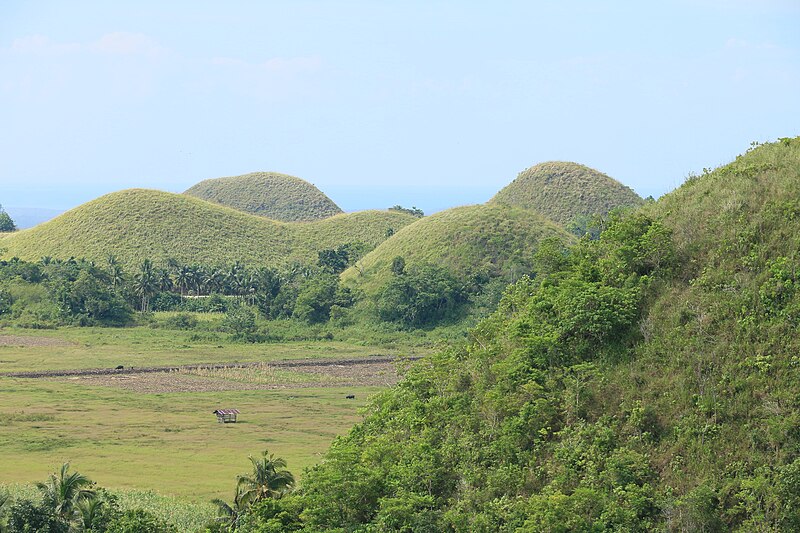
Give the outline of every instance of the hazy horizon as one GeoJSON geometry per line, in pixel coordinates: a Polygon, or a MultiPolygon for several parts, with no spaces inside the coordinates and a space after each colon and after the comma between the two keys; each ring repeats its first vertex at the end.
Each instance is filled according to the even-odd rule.
{"type": "Polygon", "coordinates": [[[663,5],[631,5],[623,2],[509,3],[490,6],[477,2],[329,3],[316,1],[220,4],[211,2],[110,4],[98,2],[6,2],[0,8],[0,95],[6,104],[0,142],[0,204],[65,210],[115,190],[138,187],[180,192],[205,179],[265,170],[290,174],[313,183],[346,211],[414,204],[429,214],[451,206],[485,202],[527,167],[549,160],[575,161],[605,173],[645,196],[657,197],[679,186],[687,175],[728,162],[754,142],[798,135],[800,120],[800,5],[791,1],[689,0],[663,5]]]}

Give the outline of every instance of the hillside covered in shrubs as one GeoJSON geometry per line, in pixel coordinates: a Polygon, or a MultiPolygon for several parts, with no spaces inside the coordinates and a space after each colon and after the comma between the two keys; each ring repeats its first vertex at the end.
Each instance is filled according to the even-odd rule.
{"type": "Polygon", "coordinates": [[[589,235],[570,247],[551,240],[535,254],[536,274],[509,286],[496,312],[471,331],[468,342],[443,351],[413,366],[400,384],[374,399],[363,422],[334,443],[322,463],[307,473],[299,491],[257,511],[255,531],[290,530],[323,531],[796,531],[800,525],[800,462],[798,345],[800,236],[800,139],[786,139],[756,147],[727,166],[690,179],[679,190],[634,212],[607,217],[596,240],[589,235]]]}

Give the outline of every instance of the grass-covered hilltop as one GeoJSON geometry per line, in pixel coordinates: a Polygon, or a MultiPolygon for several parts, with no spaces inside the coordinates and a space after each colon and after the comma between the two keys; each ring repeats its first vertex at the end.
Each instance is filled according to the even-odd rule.
{"type": "Polygon", "coordinates": [[[594,215],[605,215],[616,207],[641,205],[642,199],[631,189],[602,173],[580,164],[569,162],[544,162],[531,167],[521,172],[515,180],[496,194],[490,202],[532,209],[565,226],[584,226],[594,215]]]}
{"type": "Polygon", "coordinates": [[[398,272],[397,261],[401,261],[403,270],[416,268],[426,264],[446,269],[461,279],[478,281],[499,278],[507,283],[531,271],[532,252],[542,238],[553,237],[567,242],[574,237],[561,227],[534,211],[514,207],[487,204],[452,208],[421,219],[401,229],[343,274],[343,279],[373,296],[398,272]]]}
{"type": "Polygon", "coordinates": [[[329,198],[311,183],[296,177],[272,172],[257,172],[244,175],[203,180],[183,193],[242,211],[276,220],[288,222],[321,220],[342,213],[341,209],[329,198]]]}
{"type": "Polygon", "coordinates": [[[245,213],[185,195],[142,189],[132,189],[109,194],[80,206],[50,221],[31,229],[8,235],[1,243],[7,255],[32,260],[48,257],[57,259],[84,258],[100,262],[112,254],[122,263],[133,267],[145,259],[162,263],[171,258],[184,263],[200,262],[214,264],[242,261],[278,266],[286,265],[296,261],[312,263],[317,261],[317,251],[357,241],[373,247],[386,238],[387,230],[397,230],[416,219],[412,216],[394,211],[368,211],[338,215],[310,223],[285,223],[245,213]]]}
{"type": "Polygon", "coordinates": [[[397,308],[399,298],[390,296],[399,294],[414,295],[420,290],[408,282],[426,269],[444,271],[460,282],[471,296],[473,307],[494,308],[505,286],[532,271],[534,254],[543,242],[547,247],[554,242],[569,243],[578,235],[584,234],[593,217],[605,215],[613,209],[639,205],[643,202],[633,191],[605,175],[576,163],[547,163],[530,168],[486,204],[452,208],[421,219],[403,228],[347,270],[342,277],[345,284],[377,301],[378,308],[397,308]]]}

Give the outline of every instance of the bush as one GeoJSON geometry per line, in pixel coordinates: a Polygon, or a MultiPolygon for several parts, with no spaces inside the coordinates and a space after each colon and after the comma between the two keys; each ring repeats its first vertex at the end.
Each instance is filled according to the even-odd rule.
{"type": "Polygon", "coordinates": [[[466,293],[457,279],[445,269],[429,264],[422,264],[411,268],[401,275],[394,275],[384,287],[378,298],[378,314],[382,320],[400,323],[408,327],[420,327],[432,325],[452,316],[459,305],[467,301],[466,293]]]}
{"type": "Polygon", "coordinates": [[[110,522],[106,533],[176,533],[176,529],[165,521],[154,514],[140,509],[126,511],[110,522]]]}
{"type": "Polygon", "coordinates": [[[165,327],[170,329],[187,330],[191,330],[196,328],[198,324],[198,320],[195,316],[185,313],[180,313],[168,317],[164,322],[165,327]]]}
{"type": "Polygon", "coordinates": [[[254,341],[257,332],[255,312],[250,308],[246,306],[239,306],[228,311],[222,321],[221,327],[225,332],[230,333],[235,340],[254,341]]]}
{"type": "Polygon", "coordinates": [[[37,504],[27,499],[23,499],[15,502],[11,507],[9,512],[8,533],[24,533],[31,532],[54,533],[66,533],[70,530],[68,524],[52,515],[43,505],[37,504]]]}

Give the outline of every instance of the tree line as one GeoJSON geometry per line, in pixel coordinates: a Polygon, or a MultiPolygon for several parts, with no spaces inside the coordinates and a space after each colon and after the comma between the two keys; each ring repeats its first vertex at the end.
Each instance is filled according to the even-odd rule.
{"type": "MultiPolygon", "coordinates": [[[[71,258],[67,260],[45,257],[35,263],[15,258],[0,262],[0,318],[28,327],[48,327],[59,324],[120,326],[135,323],[137,312],[145,314],[158,311],[214,312],[227,313],[244,307],[268,320],[294,318],[309,324],[320,324],[345,314],[364,299],[363,295],[340,283],[340,274],[369,251],[369,246],[355,242],[333,249],[319,250],[316,264],[294,263],[282,269],[248,265],[239,261],[226,265],[185,264],[173,259],[160,265],[146,258],[134,268],[127,267],[113,254],[100,262],[71,258]]],[[[369,315],[378,321],[391,322],[407,328],[426,327],[457,316],[460,308],[470,301],[470,295],[478,290],[473,280],[460,279],[444,268],[426,263],[406,268],[403,258],[396,258],[392,276],[379,293],[369,315]]]]}

